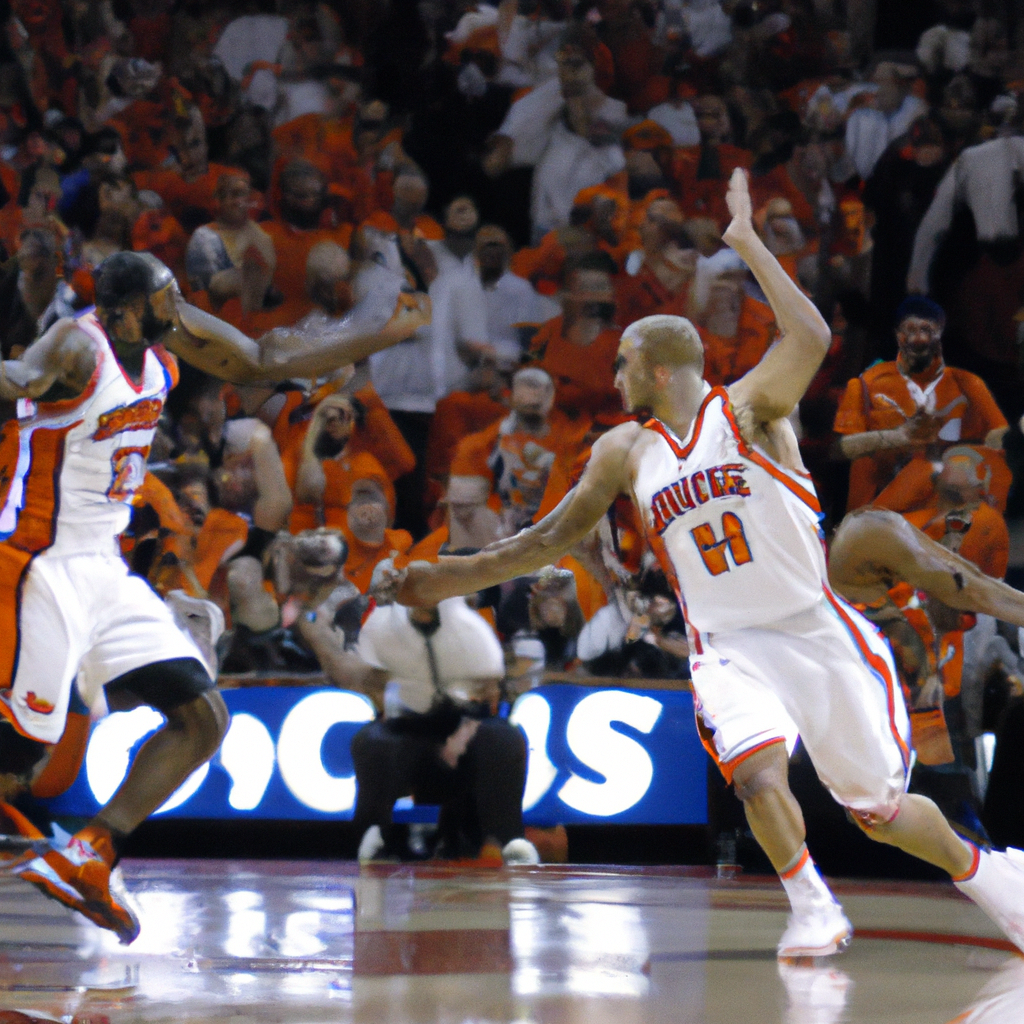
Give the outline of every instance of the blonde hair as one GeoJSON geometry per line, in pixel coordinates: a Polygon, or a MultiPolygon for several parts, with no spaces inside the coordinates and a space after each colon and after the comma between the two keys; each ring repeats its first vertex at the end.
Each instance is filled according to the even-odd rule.
{"type": "Polygon", "coordinates": [[[704,363],[704,351],[703,344],[695,327],[688,319],[678,316],[659,314],[642,318],[629,326],[624,333],[635,339],[648,366],[664,366],[671,369],[682,367],[692,367],[701,373],[704,363]]]}

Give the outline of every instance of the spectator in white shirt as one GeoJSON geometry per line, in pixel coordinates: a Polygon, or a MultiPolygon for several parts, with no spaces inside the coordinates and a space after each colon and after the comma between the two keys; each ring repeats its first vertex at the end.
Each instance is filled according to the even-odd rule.
{"type": "Polygon", "coordinates": [[[1024,175],[1024,137],[1014,136],[996,139],[965,149],[950,167],[940,182],[933,199],[917,231],[907,282],[908,292],[928,292],[930,267],[941,236],[949,229],[957,204],[966,204],[973,216],[979,242],[992,242],[1018,238],[1019,230],[1016,192],[1024,175]]]}
{"type": "Polygon", "coordinates": [[[483,169],[493,177],[513,166],[534,166],[531,206],[532,231],[535,243],[549,231],[568,224],[575,196],[583,188],[602,183],[625,168],[625,157],[619,139],[628,119],[625,103],[605,96],[595,84],[594,51],[596,40],[588,26],[571,25],[564,33],[557,55],[559,75],[515,102],[493,141],[483,169]]]}
{"type": "Polygon", "coordinates": [[[846,128],[846,151],[861,178],[867,180],[877,161],[891,142],[906,133],[914,121],[928,111],[928,104],[910,92],[916,73],[916,68],[883,60],[875,69],[872,80],[877,87],[871,105],[856,109],[848,118],[846,128]]]}
{"type": "Polygon", "coordinates": [[[512,243],[504,229],[493,225],[484,225],[478,233],[476,240],[476,259],[485,299],[487,323],[487,340],[494,351],[499,364],[510,368],[518,365],[525,351],[523,327],[540,324],[558,315],[561,309],[557,302],[538,293],[528,281],[514,274],[508,269],[512,254],[512,243]]]}

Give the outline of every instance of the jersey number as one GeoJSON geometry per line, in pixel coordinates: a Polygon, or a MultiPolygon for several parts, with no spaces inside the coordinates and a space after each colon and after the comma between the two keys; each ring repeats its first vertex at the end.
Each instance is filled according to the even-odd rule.
{"type": "Polygon", "coordinates": [[[705,523],[691,530],[691,534],[707,569],[714,577],[731,570],[726,551],[730,553],[736,567],[753,561],[753,557],[746,539],[742,523],[738,516],[732,512],[725,512],[722,517],[723,539],[717,539],[711,523],[705,523]]]}
{"type": "Polygon", "coordinates": [[[116,449],[112,457],[112,467],[113,479],[107,495],[111,500],[130,503],[135,493],[142,485],[146,472],[146,462],[149,452],[149,446],[144,447],[132,447],[116,449]]]}

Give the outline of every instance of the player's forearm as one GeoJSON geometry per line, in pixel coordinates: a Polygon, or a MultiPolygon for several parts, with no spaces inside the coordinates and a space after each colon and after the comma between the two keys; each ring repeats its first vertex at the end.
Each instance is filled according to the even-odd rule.
{"type": "Polygon", "coordinates": [[[409,566],[407,579],[397,595],[402,603],[421,605],[434,604],[449,597],[473,593],[518,577],[532,574],[561,558],[579,538],[567,538],[561,530],[553,529],[543,521],[509,538],[494,543],[472,556],[443,556],[434,564],[414,563],[409,566]]]}
{"type": "Polygon", "coordinates": [[[963,586],[948,587],[946,596],[935,594],[948,605],[959,610],[986,614],[1019,627],[1024,626],[1024,594],[1000,580],[987,576],[971,565],[972,572],[962,573],[959,582],[963,586]]]}
{"type": "Polygon", "coordinates": [[[789,276],[775,257],[754,232],[749,231],[736,238],[730,238],[729,243],[747,264],[763,291],[775,316],[781,334],[791,337],[797,336],[816,343],[823,358],[831,343],[831,333],[827,324],[816,307],[789,276]]]}
{"type": "Polygon", "coordinates": [[[375,353],[391,347],[404,339],[408,335],[389,326],[379,332],[367,334],[353,334],[350,327],[341,322],[334,338],[325,344],[321,338],[312,342],[299,335],[289,335],[287,345],[277,341],[262,352],[258,380],[286,380],[292,377],[314,378],[328,375],[342,367],[360,362],[375,353]]]}

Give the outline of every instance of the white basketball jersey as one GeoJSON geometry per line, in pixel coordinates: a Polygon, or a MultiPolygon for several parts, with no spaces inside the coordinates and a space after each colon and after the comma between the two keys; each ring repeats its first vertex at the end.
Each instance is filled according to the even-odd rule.
{"type": "Polygon", "coordinates": [[[660,437],[646,449],[634,483],[634,497],[642,513],[652,546],[678,589],[688,623],[700,634],[764,625],[808,609],[820,600],[827,576],[820,508],[810,476],[780,466],[764,452],[747,444],[738,431],[724,388],[708,389],[687,438],[681,440],[661,422],[653,419],[643,425],[660,437]]]}
{"type": "Polygon", "coordinates": [[[93,340],[97,368],[82,394],[68,400],[48,402],[18,402],[18,441],[15,465],[4,466],[7,487],[0,494],[0,538],[27,550],[107,551],[129,522],[131,499],[144,480],[148,453],[167,393],[177,381],[177,361],[159,345],[146,350],[141,381],[136,385],[122,369],[98,320],[90,313],[79,318],[76,325],[93,340]]]}

